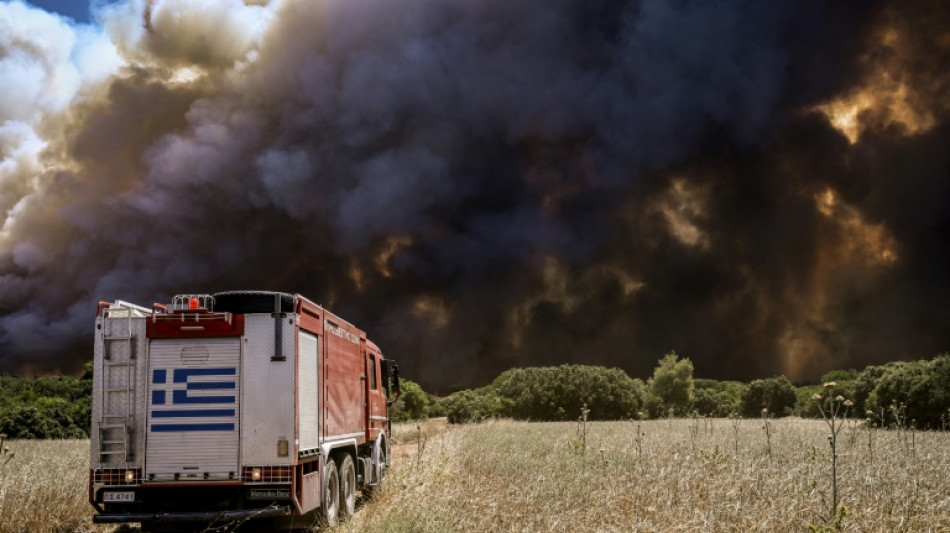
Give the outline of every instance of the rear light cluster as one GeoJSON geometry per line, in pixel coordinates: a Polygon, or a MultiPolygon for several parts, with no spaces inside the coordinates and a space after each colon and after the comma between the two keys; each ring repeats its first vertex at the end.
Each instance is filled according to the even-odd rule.
{"type": "Polygon", "coordinates": [[[134,485],[139,483],[141,479],[141,469],[101,469],[93,471],[93,484],[100,485],[134,485]]]}
{"type": "Polygon", "coordinates": [[[245,466],[243,470],[243,478],[245,483],[289,483],[291,480],[291,466],[245,466]]]}

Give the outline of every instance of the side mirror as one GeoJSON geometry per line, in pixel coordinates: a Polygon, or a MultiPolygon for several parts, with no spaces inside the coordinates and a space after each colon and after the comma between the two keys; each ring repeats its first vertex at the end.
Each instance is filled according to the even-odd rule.
{"type": "Polygon", "coordinates": [[[398,365],[393,364],[393,380],[394,398],[398,398],[401,393],[398,365]]]}
{"type": "MultiPolygon", "coordinates": [[[[385,382],[387,385],[387,392],[391,393],[391,398],[387,400],[387,406],[391,406],[398,398],[401,392],[399,378],[398,366],[393,361],[385,360],[384,363],[384,369],[386,373],[385,382]]],[[[387,398],[389,398],[390,394],[387,394],[387,398]]]]}

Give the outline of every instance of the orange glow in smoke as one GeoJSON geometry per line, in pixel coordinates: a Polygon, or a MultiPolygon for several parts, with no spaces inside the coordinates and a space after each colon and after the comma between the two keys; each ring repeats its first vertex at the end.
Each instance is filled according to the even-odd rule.
{"type": "Polygon", "coordinates": [[[814,196],[818,212],[837,223],[844,239],[844,249],[838,252],[852,260],[860,260],[865,263],[888,266],[899,260],[896,241],[884,225],[868,223],[857,209],[841,201],[835,191],[829,187],[814,196]]]}
{"type": "Polygon", "coordinates": [[[864,132],[872,128],[877,129],[899,127],[906,136],[925,132],[933,127],[936,121],[931,111],[922,106],[920,92],[910,85],[904,50],[906,47],[897,29],[887,28],[880,32],[863,60],[867,72],[862,83],[845,94],[813,108],[826,116],[830,123],[854,145],[864,132]]]}
{"type": "Polygon", "coordinates": [[[374,262],[378,272],[384,277],[388,278],[392,277],[393,273],[389,263],[393,256],[403,249],[411,245],[413,241],[411,237],[407,236],[397,236],[388,238],[385,244],[375,257],[374,262]]]}

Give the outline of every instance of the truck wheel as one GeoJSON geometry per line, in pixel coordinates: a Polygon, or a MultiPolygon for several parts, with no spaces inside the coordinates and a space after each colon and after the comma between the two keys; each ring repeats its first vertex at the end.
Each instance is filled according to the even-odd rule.
{"type": "Polygon", "coordinates": [[[356,503],[355,490],[356,481],[355,472],[355,467],[351,456],[347,454],[344,458],[340,467],[340,509],[342,516],[349,517],[353,515],[355,511],[355,501],[356,503]]]}
{"type": "Polygon", "coordinates": [[[333,459],[328,459],[325,464],[325,471],[323,477],[323,488],[321,506],[322,515],[327,525],[332,527],[338,523],[340,489],[339,474],[335,463],[333,459]]]}
{"type": "Polygon", "coordinates": [[[378,459],[378,478],[375,485],[366,487],[363,492],[366,497],[370,499],[381,493],[384,489],[387,470],[387,459],[385,446],[379,446],[376,454],[374,454],[378,459]]]}

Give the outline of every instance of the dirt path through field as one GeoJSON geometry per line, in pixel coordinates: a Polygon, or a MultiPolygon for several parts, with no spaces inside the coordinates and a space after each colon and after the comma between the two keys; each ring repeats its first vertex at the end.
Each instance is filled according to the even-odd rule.
{"type": "Polygon", "coordinates": [[[409,423],[394,424],[392,435],[392,459],[397,464],[403,464],[418,455],[420,448],[420,442],[423,448],[429,439],[452,429],[445,417],[409,423]]]}

